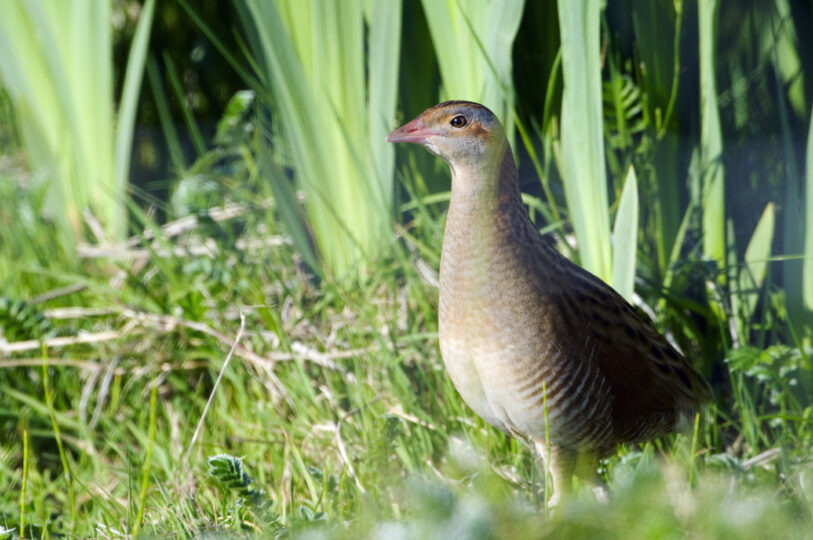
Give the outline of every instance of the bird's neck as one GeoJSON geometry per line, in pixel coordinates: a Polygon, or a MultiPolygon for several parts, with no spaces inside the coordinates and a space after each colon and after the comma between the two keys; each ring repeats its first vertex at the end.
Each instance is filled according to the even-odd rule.
{"type": "Polygon", "coordinates": [[[464,237],[484,248],[503,233],[524,228],[531,224],[522,201],[518,183],[516,166],[511,151],[507,144],[495,151],[495,155],[484,157],[471,164],[456,164],[452,169],[452,190],[444,241],[444,245],[451,235],[464,237]]]}

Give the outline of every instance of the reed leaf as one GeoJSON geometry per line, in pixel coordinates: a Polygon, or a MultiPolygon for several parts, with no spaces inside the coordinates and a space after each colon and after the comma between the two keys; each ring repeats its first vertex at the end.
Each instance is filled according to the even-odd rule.
{"type": "Polygon", "coordinates": [[[369,26],[369,74],[368,79],[369,107],[368,120],[370,155],[373,160],[373,181],[377,183],[377,189],[383,205],[392,206],[393,200],[394,145],[387,143],[385,139],[392,127],[391,123],[396,107],[398,88],[398,60],[400,52],[401,14],[402,7],[400,1],[375,0],[365,0],[365,16],[369,26]]]}
{"type": "Polygon", "coordinates": [[[807,140],[806,159],[804,223],[803,279],[803,304],[806,312],[805,316],[808,323],[806,327],[808,333],[807,337],[808,341],[813,339],[813,317],[813,114],[812,112],[807,140]]]}
{"type": "MultiPolygon", "coordinates": [[[[391,236],[393,151],[385,145],[384,136],[395,109],[401,7],[400,2],[377,1],[364,4],[359,0],[337,3],[325,0],[306,3],[290,0],[267,2],[247,0],[239,4],[244,24],[249,32],[251,50],[262,81],[270,91],[269,105],[279,128],[273,142],[287,153],[297,184],[305,194],[309,224],[326,271],[342,277],[370,257],[378,256],[391,236]],[[365,55],[365,36],[370,45],[365,55]],[[365,12],[369,18],[365,34],[365,12]]],[[[277,182],[275,191],[282,191],[277,182]]]]}
{"type": "Polygon", "coordinates": [[[599,28],[600,0],[580,0],[576,1],[558,0],[564,88],[561,118],[561,167],[567,205],[579,245],[579,255],[583,266],[607,282],[612,280],[612,269],[602,119],[602,96],[600,64],[599,28]]]}
{"type": "Polygon", "coordinates": [[[732,280],[731,286],[735,289],[731,295],[732,311],[739,334],[742,338],[747,339],[747,332],[757,304],[766,274],[774,235],[775,221],[775,207],[774,203],[768,203],[754,231],[744,254],[744,263],[736,281],[732,280]]]}
{"type": "MultiPolygon", "coordinates": [[[[783,262],[783,281],[787,314],[787,322],[796,341],[802,339],[811,331],[805,323],[807,316],[804,303],[804,262],[800,257],[804,251],[805,236],[804,211],[800,169],[797,164],[789,115],[788,97],[785,92],[784,84],[781,80],[780,43],[788,43],[774,25],[771,41],[775,71],[774,78],[777,108],[783,145],[785,176],[785,197],[783,241],[784,254],[792,256],[783,262]]],[[[781,53],[788,54],[786,49],[781,53]]]]}
{"type": "Polygon", "coordinates": [[[124,237],[125,229],[124,200],[137,97],[145,61],[147,42],[155,1],[149,0],[145,3],[132,45],[117,124],[113,115],[113,70],[109,0],[75,0],[59,2],[33,0],[0,2],[0,77],[11,95],[28,158],[32,168],[45,171],[50,183],[49,213],[76,235],[81,234],[84,210],[89,207],[102,224],[106,235],[111,239],[124,237]]]}
{"type": "Polygon", "coordinates": [[[788,0],[775,0],[776,18],[779,20],[772,20],[774,34],[768,47],[776,51],[776,68],[781,75],[783,83],[787,86],[787,98],[790,105],[798,117],[802,118],[806,114],[808,105],[805,101],[804,88],[803,68],[797,47],[798,39],[792,19],[791,10],[788,0]]]}
{"type": "Polygon", "coordinates": [[[613,274],[612,285],[626,300],[631,301],[634,290],[634,284],[637,248],[638,222],[639,213],[637,179],[634,168],[630,166],[628,170],[621,195],[613,232],[613,274]]]}
{"type": "MultiPolygon", "coordinates": [[[[115,136],[114,165],[114,185],[113,194],[116,200],[116,209],[120,214],[122,220],[125,214],[124,208],[132,147],[132,142],[139,96],[142,81],[148,52],[149,38],[155,7],[155,0],[146,0],[134,34],[129,53],[120,103],[115,136]]],[[[126,231],[122,228],[118,235],[123,235],[126,231]]]]}
{"type": "Polygon", "coordinates": [[[715,35],[717,8],[717,0],[699,0],[698,10],[700,87],[701,105],[701,130],[700,150],[702,182],[702,226],[703,248],[705,255],[723,265],[726,251],[725,227],[724,172],[722,161],[722,142],[715,77],[715,35]]]}

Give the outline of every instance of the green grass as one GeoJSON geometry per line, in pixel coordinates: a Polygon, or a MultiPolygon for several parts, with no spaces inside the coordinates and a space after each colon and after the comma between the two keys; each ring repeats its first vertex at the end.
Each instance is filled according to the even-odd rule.
{"type": "MultiPolygon", "coordinates": [[[[170,88],[162,88],[154,60],[144,60],[177,176],[161,209],[177,220],[159,227],[142,207],[155,202],[138,192],[128,204],[132,239],[117,244],[72,246],[60,240],[60,218],[49,211],[47,180],[25,168],[18,143],[28,127],[6,122],[0,129],[0,502],[0,538],[195,537],[440,538],[806,538],[813,529],[813,355],[809,334],[810,268],[813,130],[799,63],[794,45],[804,32],[748,31],[758,55],[739,54],[747,45],[726,45],[726,24],[744,28],[757,7],[714,18],[714,4],[671,2],[666,14],[638,0],[630,2],[637,51],[628,59],[613,26],[592,2],[587,35],[576,3],[564,16],[566,40],[581,34],[592,72],[572,72],[574,48],[548,51],[550,87],[538,88],[543,120],[518,115],[520,175],[539,175],[546,202],[526,194],[540,227],[566,241],[573,225],[583,263],[589,259],[651,315],[710,379],[716,397],[689,432],[622,449],[599,465],[611,497],[604,505],[582,488],[555,513],[544,508],[549,482],[532,450],[486,425],[462,402],[446,374],[437,347],[437,269],[448,185],[446,166],[412,148],[394,158],[382,135],[396,122],[391,113],[450,92],[476,91],[476,80],[492,77],[482,90],[504,113],[529,110],[507,74],[523,55],[509,55],[511,41],[537,43],[515,27],[520,1],[498,14],[491,5],[449,2],[417,18],[418,3],[404,3],[404,45],[417,54],[395,68],[393,36],[401,15],[390,5],[354,1],[346,13],[352,26],[341,26],[325,2],[317,13],[294,12],[295,2],[245,2],[256,32],[305,26],[316,33],[324,23],[331,34],[348,30],[345,64],[308,55],[307,33],[258,35],[245,39],[257,63],[244,71],[248,90],[235,95],[212,141],[201,140],[190,108],[182,108],[198,160],[186,163],[168,102],[183,99],[182,74],[170,75],[170,88]],[[296,189],[325,176],[295,165],[313,153],[308,137],[329,124],[329,149],[344,152],[344,179],[361,170],[367,187],[384,190],[381,214],[341,225],[319,208],[319,188],[302,198],[296,189]],[[562,80],[592,87],[590,120],[560,132],[562,80]],[[355,74],[345,107],[332,107],[328,94],[307,97],[310,77],[339,77],[342,64],[355,74]],[[369,236],[372,257],[357,265],[351,248],[328,240],[345,225],[369,236]],[[681,41],[702,21],[702,69],[687,63],[681,41]],[[449,24],[470,53],[472,65],[456,64],[443,45],[449,24]],[[340,263],[359,272],[312,274],[334,249],[340,263]],[[756,133],[772,141],[749,161],[737,156],[756,133]],[[610,202],[575,216],[582,189],[610,202]],[[591,139],[595,155],[606,155],[607,167],[576,152],[581,139],[591,139]],[[562,175],[577,168],[606,173],[606,182],[562,175]],[[807,138],[805,167],[793,141],[802,126],[807,138]],[[268,117],[288,97],[291,118],[268,117]],[[591,215],[603,221],[596,235],[584,232],[591,215]],[[332,71],[314,74],[307,65],[327,61],[332,71]],[[388,149],[362,162],[355,158],[370,148],[388,149]],[[340,122],[342,111],[355,111],[353,124],[340,122]],[[355,148],[345,137],[351,130],[363,144],[355,148]],[[326,223],[322,232],[314,230],[313,214],[326,223]],[[271,90],[250,76],[277,81],[271,90]],[[272,10],[291,9],[284,22],[272,10]],[[489,24],[500,17],[509,32],[489,24]],[[364,78],[367,67],[382,77],[364,78]]],[[[368,208],[347,184],[335,199],[350,208],[368,208]]],[[[0,118],[10,118],[12,97],[0,92],[0,118]]]]}
{"type": "MultiPolygon", "coordinates": [[[[396,242],[365,279],[353,284],[305,280],[294,249],[287,243],[259,248],[243,247],[280,234],[256,209],[227,221],[201,220],[189,232],[157,242],[141,240],[149,256],[145,265],[125,260],[83,261],[58,273],[31,260],[8,296],[29,299],[23,306],[0,312],[9,342],[39,337],[58,345],[2,354],[0,411],[0,524],[15,538],[25,522],[25,537],[64,535],[112,537],[124,532],[163,536],[282,534],[314,530],[323,537],[435,537],[452,533],[474,538],[535,537],[761,537],[766,530],[781,537],[804,537],[812,523],[811,410],[803,390],[807,373],[798,351],[731,350],[724,368],[734,385],[729,391],[719,385],[718,405],[702,414],[696,439],[682,434],[640,447],[628,447],[602,464],[602,475],[611,487],[610,504],[599,505],[588,491],[581,491],[553,515],[543,509],[545,478],[530,449],[487,426],[463,404],[446,375],[437,350],[436,291],[424,276],[427,264],[407,242],[396,242]],[[212,256],[160,255],[164,245],[190,249],[208,238],[212,256]],[[47,290],[81,282],[85,289],[34,304],[31,298],[47,290]],[[216,392],[213,385],[240,330],[242,314],[246,325],[216,392]],[[192,445],[195,428],[210,397],[212,401],[196,443],[192,445]],[[85,336],[85,344],[59,345],[58,338],[85,336]]],[[[222,179],[223,194],[251,209],[252,181],[238,176],[246,184],[235,189],[222,179]]],[[[439,247],[419,229],[412,232],[435,250],[439,247]]]]}

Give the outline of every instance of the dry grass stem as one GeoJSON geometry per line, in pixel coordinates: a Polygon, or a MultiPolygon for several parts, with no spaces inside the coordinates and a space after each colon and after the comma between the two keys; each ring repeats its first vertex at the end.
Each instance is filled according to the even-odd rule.
{"type": "Polygon", "coordinates": [[[182,461],[184,469],[188,469],[189,457],[199,436],[204,421],[223,376],[238,345],[245,328],[245,316],[241,313],[240,326],[231,348],[225,360],[216,380],[209,397],[198,424],[182,461]]]}

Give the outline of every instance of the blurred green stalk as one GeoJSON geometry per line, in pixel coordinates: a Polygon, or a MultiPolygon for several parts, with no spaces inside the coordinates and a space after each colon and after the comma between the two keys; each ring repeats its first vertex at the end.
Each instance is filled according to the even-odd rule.
{"type": "Polygon", "coordinates": [[[582,266],[608,283],[612,282],[612,266],[602,118],[602,97],[599,36],[600,0],[558,0],[564,87],[561,118],[561,167],[567,205],[579,245],[579,254],[582,266]]]}
{"type": "Polygon", "coordinates": [[[804,243],[802,280],[803,300],[806,334],[805,338],[809,346],[813,339],[813,113],[812,111],[807,141],[806,156],[805,195],[804,218],[804,243]]]}
{"type": "Polygon", "coordinates": [[[114,114],[110,0],[7,0],[0,3],[0,76],[12,99],[30,165],[35,170],[44,170],[50,186],[49,208],[55,219],[76,236],[81,235],[84,210],[89,209],[103,226],[104,233],[110,240],[122,238],[126,232],[125,199],[135,113],[155,0],[145,1],[131,48],[118,118],[114,114]]]}
{"type": "Polygon", "coordinates": [[[637,178],[634,168],[630,166],[627,173],[622,192],[619,199],[619,205],[614,224],[613,235],[613,271],[611,285],[626,299],[631,302],[633,297],[637,249],[639,208],[637,178]]]}
{"type": "Polygon", "coordinates": [[[726,245],[725,234],[724,170],[722,163],[722,141],[715,80],[715,35],[717,7],[717,0],[699,0],[698,7],[701,119],[701,132],[700,151],[702,182],[702,230],[704,255],[724,265],[726,245]]]}
{"type": "MultiPolygon", "coordinates": [[[[401,2],[388,0],[334,2],[329,0],[302,2],[295,0],[245,0],[239,4],[261,83],[268,91],[263,97],[272,111],[274,126],[281,128],[273,133],[274,149],[282,164],[291,166],[298,187],[304,192],[308,223],[288,226],[307,227],[312,233],[325,271],[339,277],[346,275],[351,269],[360,270],[366,261],[379,255],[392,236],[394,148],[384,141],[394,119],[400,46],[401,2]]],[[[296,204],[284,175],[268,174],[276,195],[286,204],[296,204]]]]}

